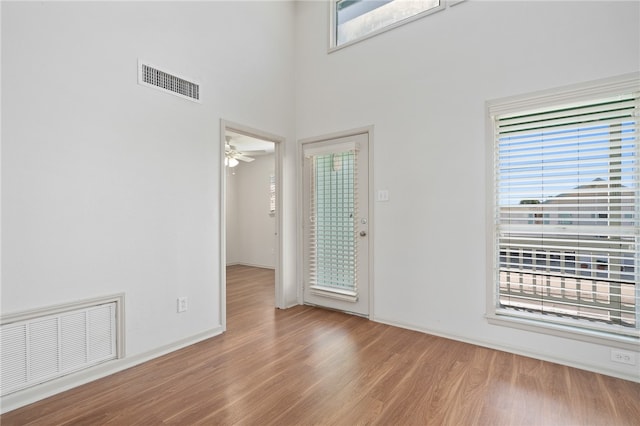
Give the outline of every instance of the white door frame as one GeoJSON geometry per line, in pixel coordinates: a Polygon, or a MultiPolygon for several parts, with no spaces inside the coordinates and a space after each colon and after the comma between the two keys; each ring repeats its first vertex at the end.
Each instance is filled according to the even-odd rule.
{"type": "Polygon", "coordinates": [[[224,163],[225,155],[225,136],[227,131],[231,131],[274,143],[275,149],[276,200],[275,220],[276,224],[276,240],[275,299],[275,308],[285,308],[282,274],[282,262],[283,240],[282,236],[283,182],[282,184],[284,147],[285,138],[247,126],[221,119],[220,124],[220,216],[219,224],[220,240],[219,250],[220,254],[220,321],[223,331],[226,331],[226,200],[226,168],[224,163]]]}
{"type": "Polygon", "coordinates": [[[296,157],[297,165],[297,253],[296,265],[297,273],[297,298],[298,304],[303,304],[304,272],[304,231],[303,227],[305,222],[303,201],[304,197],[303,179],[304,173],[304,163],[303,144],[326,141],[341,138],[364,134],[368,135],[368,186],[369,190],[368,199],[368,220],[369,224],[368,239],[369,263],[368,267],[369,277],[368,287],[369,301],[369,313],[368,318],[374,318],[374,240],[375,236],[374,217],[374,188],[373,171],[374,157],[373,153],[374,141],[373,139],[374,125],[369,126],[298,140],[296,157]]]}

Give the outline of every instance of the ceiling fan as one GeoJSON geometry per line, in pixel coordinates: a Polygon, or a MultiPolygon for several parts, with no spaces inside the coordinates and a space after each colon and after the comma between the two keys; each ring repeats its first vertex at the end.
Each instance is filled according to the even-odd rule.
{"type": "Polygon", "coordinates": [[[251,162],[255,160],[254,158],[250,157],[239,151],[235,149],[236,147],[231,143],[232,137],[230,136],[226,136],[225,151],[225,165],[232,167],[236,167],[239,163],[239,161],[247,162],[251,162]]]}

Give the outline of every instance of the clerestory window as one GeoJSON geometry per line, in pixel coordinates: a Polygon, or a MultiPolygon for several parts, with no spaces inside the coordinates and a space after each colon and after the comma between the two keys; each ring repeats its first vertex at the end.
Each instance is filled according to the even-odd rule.
{"type": "Polygon", "coordinates": [[[331,2],[332,29],[331,48],[339,47],[380,33],[444,8],[446,0],[338,0],[331,2]]]}
{"type": "Polygon", "coordinates": [[[640,136],[640,79],[634,75],[534,96],[487,103],[491,133],[490,145],[493,216],[490,227],[493,251],[490,264],[488,315],[490,320],[504,324],[509,321],[532,326],[544,325],[559,330],[637,342],[640,328],[639,250],[640,240],[640,136]]]}

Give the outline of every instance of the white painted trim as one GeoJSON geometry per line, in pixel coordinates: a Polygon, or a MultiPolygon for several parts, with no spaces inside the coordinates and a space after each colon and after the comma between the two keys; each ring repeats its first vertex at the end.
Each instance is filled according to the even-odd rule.
{"type": "Polygon", "coordinates": [[[227,123],[221,118],[219,129],[220,133],[219,138],[219,155],[220,181],[219,193],[220,195],[219,206],[220,204],[219,213],[219,252],[220,260],[219,264],[220,269],[219,274],[220,278],[219,283],[219,310],[220,314],[219,321],[223,331],[226,331],[226,239],[226,168],[225,161],[226,155],[225,150],[227,123]]]}
{"type": "Polygon", "coordinates": [[[373,125],[361,127],[348,130],[344,131],[339,131],[330,133],[315,137],[304,138],[298,140],[298,144],[300,148],[300,152],[302,155],[302,145],[304,144],[322,142],[328,141],[341,138],[345,138],[358,135],[365,134],[371,135],[373,129],[373,125]]]}
{"type": "Polygon", "coordinates": [[[496,238],[494,230],[496,226],[495,192],[494,193],[495,180],[495,174],[494,165],[495,161],[494,134],[495,130],[489,107],[488,101],[485,107],[485,204],[485,229],[486,233],[485,238],[485,314],[488,315],[494,312],[497,302],[497,278],[494,265],[496,260],[495,256],[496,238]]]}
{"type": "Polygon", "coordinates": [[[285,138],[274,134],[223,119],[220,119],[220,212],[219,221],[220,243],[219,251],[220,255],[220,301],[221,323],[226,331],[226,268],[222,265],[226,265],[226,219],[225,215],[226,207],[226,169],[224,164],[225,152],[225,137],[226,131],[231,131],[274,143],[275,172],[276,176],[276,210],[275,215],[277,240],[275,276],[275,308],[284,309],[290,306],[285,306],[283,274],[283,210],[284,206],[283,197],[283,178],[284,174],[283,165],[285,138]]]}
{"type": "Polygon", "coordinates": [[[640,72],[634,72],[613,77],[591,81],[545,90],[487,101],[486,105],[489,119],[491,115],[499,115],[508,112],[516,112],[567,103],[579,102],[594,98],[614,96],[624,92],[636,92],[640,90],[640,72]]]}
{"type": "Polygon", "coordinates": [[[601,331],[585,329],[564,324],[549,322],[542,322],[536,318],[529,319],[521,317],[495,314],[488,314],[486,317],[489,324],[514,328],[522,330],[540,333],[568,339],[572,339],[605,346],[634,351],[640,350],[640,341],[637,337],[621,335],[614,335],[605,331],[601,331]]]}
{"type": "Polygon", "coordinates": [[[296,228],[296,299],[298,306],[304,303],[303,298],[304,276],[304,190],[303,185],[304,179],[304,153],[302,141],[298,140],[296,147],[296,197],[297,199],[296,228]]]}
{"type": "Polygon", "coordinates": [[[297,297],[298,304],[303,304],[304,272],[304,219],[303,193],[304,189],[302,184],[304,173],[304,144],[321,142],[364,134],[368,137],[368,186],[369,190],[368,199],[368,220],[369,224],[368,243],[369,259],[368,272],[369,278],[368,287],[368,318],[374,318],[374,283],[375,279],[374,272],[374,242],[375,238],[374,217],[374,175],[374,125],[345,130],[315,137],[306,138],[298,140],[296,157],[297,199],[297,253],[296,257],[297,297]]]}
{"type": "Polygon", "coordinates": [[[358,151],[360,147],[358,143],[352,141],[332,144],[331,146],[325,146],[310,148],[305,148],[304,154],[306,158],[310,158],[314,156],[333,154],[337,152],[354,152],[358,151]]]}
{"type": "Polygon", "coordinates": [[[448,0],[447,2],[447,6],[450,7],[456,6],[457,5],[465,1],[466,0],[448,0]]]}
{"type": "Polygon", "coordinates": [[[181,340],[135,356],[115,360],[103,363],[89,369],[70,374],[3,397],[0,403],[0,415],[21,407],[84,384],[103,378],[191,345],[219,335],[224,331],[220,326],[181,340]]]}
{"type": "Polygon", "coordinates": [[[374,126],[371,125],[366,128],[368,136],[368,148],[369,162],[368,166],[369,170],[368,177],[368,181],[369,195],[368,199],[369,217],[369,237],[368,239],[369,245],[368,249],[369,253],[369,269],[368,273],[369,279],[369,318],[374,318],[374,284],[375,280],[374,271],[375,260],[374,251],[374,244],[376,233],[374,228],[375,220],[375,201],[374,172],[374,126]]]}
{"type": "Polygon", "coordinates": [[[328,6],[326,10],[328,11],[328,22],[329,26],[328,30],[329,34],[327,52],[330,53],[338,49],[337,47],[336,29],[337,25],[336,18],[336,0],[328,0],[328,6]]]}
{"type": "Polygon", "coordinates": [[[434,330],[406,323],[375,317],[373,321],[388,325],[419,332],[452,340],[501,351],[567,366],[622,379],[634,382],[640,383],[640,376],[635,376],[631,374],[626,374],[615,370],[611,370],[590,364],[581,363],[569,358],[555,357],[520,347],[508,346],[495,342],[473,339],[449,333],[434,330]]]}

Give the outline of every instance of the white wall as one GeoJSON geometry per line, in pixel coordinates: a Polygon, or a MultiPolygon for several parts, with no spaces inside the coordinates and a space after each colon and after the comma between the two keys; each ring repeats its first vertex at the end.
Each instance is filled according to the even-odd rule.
{"type": "Polygon", "coordinates": [[[275,156],[271,154],[263,156],[256,156],[254,161],[249,163],[242,162],[227,174],[227,264],[241,264],[275,269],[276,229],[275,215],[269,215],[269,191],[270,177],[275,171],[275,156]]]}
{"type": "MultiPolygon", "coordinates": [[[[220,195],[220,118],[226,119],[284,136],[294,147],[293,122],[293,4],[288,2],[2,2],[2,314],[121,292],[126,293],[126,336],[128,357],[153,352],[187,339],[220,331],[219,199],[220,195]],[[201,82],[202,104],[195,103],[136,84],[138,57],[160,68],[201,82]],[[189,297],[189,312],[176,314],[176,297],[189,297]]],[[[283,275],[290,292],[288,299],[295,299],[295,261],[286,263],[283,275]]],[[[295,208],[295,189],[285,187],[285,210],[295,208]]],[[[293,223],[286,226],[284,239],[295,242],[293,223]]],[[[290,156],[284,161],[293,163],[293,148],[290,156]]],[[[295,214],[284,211],[285,216],[294,219],[295,214]]]]}
{"type": "Polygon", "coordinates": [[[240,263],[240,259],[242,254],[242,248],[240,244],[239,233],[239,228],[240,224],[238,218],[239,201],[238,196],[238,180],[232,170],[227,168],[226,173],[226,194],[225,204],[226,212],[226,265],[232,265],[240,263]]]}
{"type": "Polygon", "coordinates": [[[494,2],[470,0],[444,11],[327,55],[328,6],[319,2],[299,2],[296,15],[296,119],[298,139],[374,124],[374,189],[389,189],[390,202],[375,203],[374,216],[375,266],[374,319],[575,365],[638,380],[638,367],[611,363],[608,347],[489,325],[484,317],[486,296],[485,161],[485,101],[494,99],[637,71],[640,63],[640,27],[638,2],[494,2]]]}

